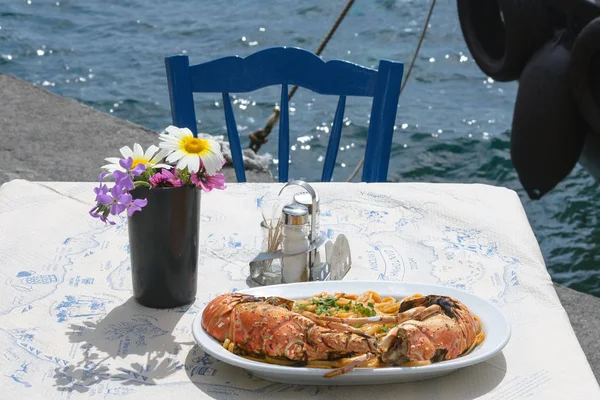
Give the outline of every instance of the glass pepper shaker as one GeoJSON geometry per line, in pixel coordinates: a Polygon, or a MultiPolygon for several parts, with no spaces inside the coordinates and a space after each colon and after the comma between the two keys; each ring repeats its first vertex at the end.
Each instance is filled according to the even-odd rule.
{"type": "MultiPolygon", "coordinates": [[[[294,195],[293,200],[294,204],[299,204],[303,205],[307,207],[309,216],[311,216],[313,212],[313,205],[312,196],[307,192],[302,192],[294,195]]],[[[315,237],[310,237],[310,240],[313,241],[318,240],[320,236],[320,216],[319,197],[317,194],[315,197],[315,222],[314,233],[315,237]]]]}
{"type": "Polygon", "coordinates": [[[281,245],[281,250],[284,255],[291,254],[298,254],[293,256],[283,257],[281,260],[281,274],[283,283],[304,282],[308,282],[308,257],[306,251],[310,248],[309,231],[309,216],[307,207],[300,204],[290,204],[283,207],[282,212],[282,229],[283,239],[281,245]]]}

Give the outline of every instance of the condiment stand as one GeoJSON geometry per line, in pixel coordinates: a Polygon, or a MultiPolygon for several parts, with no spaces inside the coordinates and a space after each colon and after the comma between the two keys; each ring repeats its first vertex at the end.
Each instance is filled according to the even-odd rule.
{"type": "Polygon", "coordinates": [[[305,274],[307,281],[342,280],[351,268],[351,256],[349,244],[345,235],[341,234],[337,236],[335,243],[328,239],[325,232],[320,232],[315,228],[319,225],[317,213],[318,208],[316,191],[307,183],[300,180],[291,180],[280,190],[279,195],[289,186],[300,186],[311,196],[312,202],[310,221],[309,246],[305,251],[284,254],[280,247],[275,251],[259,253],[250,263],[250,276],[253,281],[261,285],[269,285],[285,283],[282,279],[282,267],[287,259],[301,255],[306,255],[306,267],[309,271],[305,274]],[[278,265],[277,260],[281,261],[278,265]]]}

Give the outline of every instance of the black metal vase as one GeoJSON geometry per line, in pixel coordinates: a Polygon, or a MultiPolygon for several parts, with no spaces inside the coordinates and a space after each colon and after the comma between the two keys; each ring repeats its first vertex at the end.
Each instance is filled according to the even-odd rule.
{"type": "Polygon", "coordinates": [[[195,299],[197,288],[197,274],[200,204],[201,191],[194,187],[164,188],[153,188],[138,187],[131,192],[134,199],[148,199],[147,205],[128,218],[128,227],[133,290],[134,298],[143,306],[154,308],[172,308],[192,303],[195,299]]]}

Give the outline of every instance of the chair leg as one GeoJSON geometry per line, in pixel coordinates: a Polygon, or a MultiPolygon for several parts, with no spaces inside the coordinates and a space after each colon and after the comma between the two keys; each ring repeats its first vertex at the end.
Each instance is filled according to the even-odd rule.
{"type": "Polygon", "coordinates": [[[386,182],[391,151],[392,140],[403,73],[403,64],[382,60],[379,65],[376,88],[373,103],[365,153],[362,181],[367,182],[386,182]]]}
{"type": "Polygon", "coordinates": [[[178,55],[165,58],[166,69],[173,125],[182,128],[189,128],[196,137],[197,135],[197,128],[193,94],[190,81],[189,72],[189,58],[185,55],[178,55]]]}

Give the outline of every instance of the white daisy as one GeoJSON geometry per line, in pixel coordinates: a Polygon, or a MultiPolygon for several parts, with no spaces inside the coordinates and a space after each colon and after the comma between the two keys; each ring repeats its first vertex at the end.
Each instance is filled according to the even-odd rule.
{"type": "Polygon", "coordinates": [[[211,139],[203,139],[194,137],[191,131],[187,128],[179,128],[171,125],[164,130],[168,133],[161,133],[158,138],[162,141],[159,145],[161,149],[169,150],[170,154],[166,158],[167,162],[173,163],[177,162],[177,168],[180,169],[187,167],[190,172],[194,173],[198,172],[203,164],[208,175],[213,175],[222,168],[225,160],[221,152],[219,143],[211,139]]]}
{"type": "MultiPolygon", "coordinates": [[[[161,168],[170,169],[172,166],[160,163],[165,157],[168,152],[164,150],[160,150],[157,146],[152,145],[144,152],[142,147],[137,143],[133,145],[133,150],[126,145],[119,150],[123,158],[127,158],[131,157],[133,161],[131,169],[135,168],[138,164],[142,164],[146,165],[146,168],[161,168]]],[[[117,170],[125,171],[119,164],[120,158],[112,157],[104,159],[110,163],[101,167],[112,173],[117,170]]]]}

